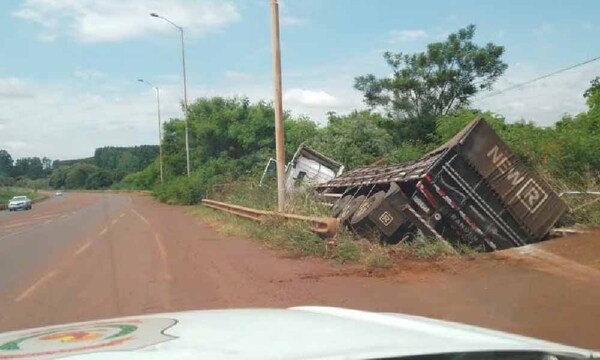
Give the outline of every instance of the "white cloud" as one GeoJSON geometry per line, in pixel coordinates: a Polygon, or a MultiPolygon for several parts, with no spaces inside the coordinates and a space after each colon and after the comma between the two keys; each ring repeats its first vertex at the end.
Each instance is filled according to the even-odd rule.
{"type": "MultiPolygon", "coordinates": [[[[10,151],[14,158],[26,156],[47,156],[54,159],[64,159],[92,156],[94,148],[107,145],[120,146],[157,143],[156,104],[153,89],[141,86],[131,92],[122,90],[130,87],[124,85],[123,81],[105,76],[88,91],[81,91],[81,86],[65,82],[61,85],[48,85],[14,77],[0,79],[0,102],[2,103],[0,145],[10,151]]],[[[586,109],[582,94],[589,85],[589,81],[600,73],[600,63],[592,63],[580,68],[560,74],[523,88],[475,102],[473,106],[503,114],[510,120],[524,119],[547,125],[559,120],[564,113],[575,114],[586,109]]],[[[296,115],[305,115],[322,124],[326,122],[326,113],[331,110],[341,114],[365,107],[360,92],[353,89],[353,74],[361,73],[356,69],[325,64],[319,68],[293,69],[284,73],[284,109],[296,115]],[[298,76],[289,76],[293,71],[298,76]]],[[[226,81],[209,86],[195,83],[188,88],[190,101],[198,97],[246,95],[253,101],[272,99],[273,91],[270,73],[253,73],[251,81],[226,81]]],[[[180,104],[182,93],[180,76],[165,74],[160,77],[162,118],[181,117],[180,104]]],[[[542,75],[536,67],[522,63],[511,65],[506,75],[498,81],[495,89],[501,89],[542,75]]],[[[243,77],[250,74],[229,71],[230,78],[243,77]]]]}
{"type": "Polygon", "coordinates": [[[10,153],[16,151],[20,150],[26,147],[27,147],[27,143],[23,141],[18,140],[16,141],[7,141],[4,143],[7,151],[10,153]]]}
{"type": "Polygon", "coordinates": [[[39,24],[43,29],[40,35],[41,41],[51,41],[60,36],[71,36],[81,42],[110,42],[130,39],[153,33],[161,33],[172,31],[171,25],[159,19],[151,18],[148,13],[155,12],[168,18],[172,21],[183,27],[191,34],[200,34],[220,29],[229,24],[238,20],[240,16],[236,5],[229,1],[208,0],[191,2],[184,0],[105,0],[101,1],[89,0],[25,0],[19,10],[15,11],[12,15],[25,20],[39,24]]]}
{"type": "Polygon", "coordinates": [[[333,96],[326,92],[322,90],[307,90],[298,88],[295,88],[285,91],[284,96],[284,101],[292,105],[299,105],[313,107],[326,107],[335,105],[337,103],[337,99],[333,96]]]}
{"type": "Polygon", "coordinates": [[[427,31],[417,29],[415,30],[395,30],[390,32],[390,38],[389,43],[396,43],[416,40],[426,38],[428,37],[427,31]]]}
{"type": "Polygon", "coordinates": [[[290,26],[305,25],[309,23],[309,20],[306,18],[294,17],[296,16],[283,15],[285,16],[281,16],[280,20],[280,24],[283,26],[290,26]]]}
{"type": "MultiPolygon", "coordinates": [[[[14,96],[1,99],[3,106],[0,136],[0,148],[6,148],[14,158],[29,156],[47,156],[53,159],[66,159],[92,156],[94,148],[104,146],[126,146],[157,143],[156,114],[156,104],[153,90],[147,87],[140,87],[132,93],[118,89],[128,88],[119,80],[103,77],[98,85],[87,91],[81,91],[80,86],[67,83],[60,85],[48,85],[40,83],[28,83],[28,89],[36,89],[27,98],[14,96]]],[[[352,78],[342,79],[326,78],[323,83],[312,82],[321,87],[305,87],[303,83],[289,83],[290,90],[286,92],[284,107],[295,115],[307,115],[317,122],[324,123],[327,111],[347,112],[360,105],[360,96],[352,88],[352,78]]],[[[241,82],[226,82],[214,87],[201,84],[192,84],[188,90],[190,101],[199,97],[224,96],[248,96],[251,101],[272,100],[273,93],[270,76],[256,76],[253,81],[241,82]]],[[[182,93],[180,80],[173,76],[171,81],[160,81],[162,120],[182,116],[180,104],[182,93]]],[[[1,83],[22,84],[26,81],[16,78],[2,79],[1,83]]]]}
{"type": "Polygon", "coordinates": [[[244,72],[229,70],[224,72],[224,74],[226,78],[234,80],[249,80],[253,78],[252,74],[244,72]]]}
{"type": "Polygon", "coordinates": [[[73,76],[76,78],[83,80],[87,80],[96,79],[104,77],[103,73],[99,71],[90,69],[91,70],[77,70],[73,72],[73,76]]]}
{"type": "Polygon", "coordinates": [[[13,77],[9,77],[7,78],[0,78],[0,98],[23,98],[32,97],[34,92],[34,88],[25,80],[13,77]]]}
{"type": "MultiPolygon", "coordinates": [[[[531,84],[517,89],[486,98],[483,93],[480,100],[474,102],[474,106],[485,110],[489,109],[505,116],[510,120],[524,119],[545,126],[550,125],[561,119],[564,114],[575,114],[587,110],[583,94],[589,86],[591,80],[600,73],[600,63],[592,63],[531,84]]],[[[544,75],[531,65],[520,63],[509,67],[507,73],[495,84],[495,90],[500,90],[544,75]]]]}
{"type": "MultiPolygon", "coordinates": [[[[135,93],[121,93],[109,92],[103,93],[83,92],[54,85],[36,84],[31,83],[29,87],[36,88],[35,92],[30,93],[29,98],[13,97],[2,98],[2,131],[0,131],[0,148],[6,148],[14,158],[29,156],[47,156],[54,159],[66,159],[92,156],[94,148],[107,145],[122,146],[157,143],[156,112],[156,102],[153,89],[140,87],[135,93]]],[[[163,119],[181,116],[180,102],[181,92],[180,83],[165,83],[161,88],[161,107],[163,119]]],[[[12,79],[11,82],[25,82],[19,79],[12,79]]]]}

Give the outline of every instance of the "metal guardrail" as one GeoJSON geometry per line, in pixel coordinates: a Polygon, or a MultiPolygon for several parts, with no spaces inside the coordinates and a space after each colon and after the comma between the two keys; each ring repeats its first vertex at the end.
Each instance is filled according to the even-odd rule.
{"type": "Polygon", "coordinates": [[[203,199],[202,202],[205,206],[215,209],[225,211],[232,214],[252,220],[262,222],[266,220],[270,217],[279,217],[294,220],[310,222],[312,231],[320,235],[328,237],[334,236],[337,232],[339,228],[339,220],[335,218],[325,217],[313,217],[269,211],[254,209],[226,203],[208,199],[203,199]]]}

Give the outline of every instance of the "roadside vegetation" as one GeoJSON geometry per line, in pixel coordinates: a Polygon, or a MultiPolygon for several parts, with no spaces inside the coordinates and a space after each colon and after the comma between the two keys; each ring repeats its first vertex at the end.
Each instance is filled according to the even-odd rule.
{"type": "Polygon", "coordinates": [[[464,255],[471,256],[475,251],[470,249],[466,252],[455,251],[448,243],[429,240],[420,240],[385,246],[372,239],[362,238],[345,229],[341,229],[334,239],[324,239],[311,232],[308,224],[303,222],[272,219],[260,223],[206,207],[198,206],[191,210],[192,215],[196,216],[212,226],[219,233],[230,236],[249,237],[260,241],[271,249],[280,251],[290,257],[318,257],[344,264],[358,265],[363,266],[365,270],[386,269],[396,265],[401,265],[403,261],[432,261],[464,255]]]}
{"type": "MultiPolygon", "coordinates": [[[[600,178],[600,95],[600,79],[592,79],[589,89],[584,94],[589,109],[579,114],[566,115],[552,126],[543,127],[525,119],[510,122],[502,115],[474,107],[471,99],[482,91],[490,89],[507,68],[502,59],[504,47],[494,44],[480,45],[474,42],[476,27],[468,26],[448,36],[446,40],[430,44],[423,52],[412,54],[386,52],[383,57],[393,76],[381,78],[372,74],[356,76],[354,88],[363,93],[367,108],[344,114],[328,113],[326,124],[318,124],[306,117],[285,113],[286,158],[290,159],[297,147],[303,143],[340,162],[349,170],[381,160],[385,163],[395,163],[415,159],[445,142],[476,117],[485,117],[521,160],[546,176],[555,184],[559,183],[571,190],[587,189],[590,179],[600,178]]],[[[164,162],[165,184],[158,183],[158,167],[156,161],[144,169],[125,176],[118,186],[126,188],[152,190],[159,200],[176,204],[195,204],[217,185],[246,181],[256,185],[267,162],[274,154],[274,113],[272,104],[263,101],[253,102],[245,98],[198,98],[190,105],[188,117],[190,141],[191,177],[187,178],[184,144],[184,122],[180,119],[171,119],[164,124],[164,162]]]]}
{"type": "Polygon", "coordinates": [[[27,157],[14,160],[8,151],[0,149],[0,186],[14,186],[36,190],[41,189],[105,189],[113,187],[128,174],[140,171],[150,166],[158,156],[158,145],[144,145],[131,147],[105,147],[96,149],[93,157],[73,160],[52,160],[46,157],[27,157]]]}
{"type": "Polygon", "coordinates": [[[15,196],[26,196],[30,199],[35,202],[47,198],[47,195],[29,188],[9,187],[0,187],[0,210],[6,209],[8,201],[15,196]]]}
{"type": "MultiPolygon", "coordinates": [[[[367,270],[382,269],[389,268],[399,261],[404,260],[418,261],[423,260],[429,261],[449,257],[454,257],[462,253],[446,243],[419,237],[410,242],[384,246],[373,237],[356,235],[346,229],[341,229],[333,239],[324,239],[310,231],[310,225],[305,222],[284,220],[279,218],[272,218],[260,223],[199,205],[190,212],[209,224],[217,231],[226,235],[255,238],[272,249],[281,251],[291,257],[318,257],[335,261],[339,263],[361,265],[367,270]]],[[[246,180],[210,189],[209,194],[211,199],[259,209],[272,210],[277,202],[275,184],[266,184],[260,187],[246,180]]],[[[307,190],[295,192],[287,202],[284,212],[316,216],[328,216],[328,207],[320,203],[311,192],[307,190]]]]}
{"type": "MultiPolygon", "coordinates": [[[[476,117],[483,116],[523,163],[535,169],[560,191],[598,191],[600,186],[600,78],[591,79],[590,88],[582,95],[586,100],[588,109],[578,114],[567,114],[551,126],[541,126],[526,119],[516,121],[475,106],[474,97],[484,91],[492,89],[496,81],[508,69],[503,60],[504,47],[493,43],[479,44],[474,41],[476,29],[471,25],[447,36],[445,40],[429,44],[424,51],[411,54],[384,52],[383,58],[391,75],[358,74],[353,87],[362,94],[366,108],[343,114],[328,112],[325,124],[317,124],[313,119],[288,113],[284,115],[286,159],[290,159],[299,145],[303,143],[340,162],[349,170],[375,162],[396,163],[415,159],[444,143],[476,117]]],[[[151,191],[158,200],[172,204],[196,204],[205,197],[263,209],[275,209],[275,193],[270,186],[258,187],[266,162],[274,155],[274,111],[272,103],[239,97],[197,98],[190,104],[188,114],[191,174],[186,176],[185,119],[173,118],[163,123],[164,183],[159,183],[158,146],[97,149],[93,157],[70,161],[30,158],[12,160],[7,151],[0,151],[0,185],[21,186],[35,188],[98,189],[113,188],[151,191]]],[[[294,223],[274,223],[269,226],[258,226],[241,219],[231,218],[217,223],[227,231],[240,227],[246,235],[268,240],[271,245],[299,255],[315,255],[385,267],[389,256],[387,249],[368,248],[341,233],[334,250],[304,230],[286,228],[294,223]],[[296,234],[303,234],[307,241],[300,241],[296,234]]],[[[564,219],[565,226],[577,223],[600,226],[600,202],[589,196],[564,198],[575,212],[564,219]]],[[[424,257],[447,255],[445,245],[426,241],[414,241],[396,247],[395,252],[405,251],[424,257]]],[[[328,210],[311,200],[309,194],[289,200],[286,211],[306,215],[326,215],[328,210]]],[[[222,216],[205,209],[195,209],[208,219],[222,216]]]]}
{"type": "MultiPolygon", "coordinates": [[[[318,124],[306,117],[285,113],[286,159],[290,159],[298,146],[303,143],[344,164],[346,171],[378,161],[387,164],[417,159],[447,141],[476,117],[484,117],[515,153],[521,161],[541,174],[560,191],[584,191],[597,190],[600,177],[600,91],[600,78],[591,79],[590,88],[583,94],[589,109],[578,114],[567,114],[551,126],[541,126],[526,119],[510,121],[500,114],[473,107],[472,99],[482,91],[490,89],[507,68],[502,59],[504,47],[491,43],[481,46],[474,42],[475,27],[469,26],[448,36],[445,41],[432,43],[422,52],[411,54],[387,52],[383,56],[392,75],[385,77],[368,74],[355,77],[355,88],[363,94],[367,108],[344,114],[328,113],[326,124],[318,124]]],[[[199,98],[189,106],[188,118],[190,135],[191,176],[187,178],[184,145],[184,122],[180,119],[172,119],[164,124],[164,160],[165,184],[158,184],[158,167],[156,161],[143,170],[127,175],[118,185],[132,189],[151,189],[158,200],[173,204],[196,204],[204,197],[267,210],[275,209],[275,193],[271,186],[258,186],[265,165],[274,153],[274,113],[272,103],[252,102],[245,98],[199,98]]],[[[470,256],[478,250],[462,246],[456,250],[447,243],[420,238],[393,246],[382,247],[375,241],[359,239],[345,232],[339,234],[334,244],[321,240],[297,223],[276,221],[262,225],[199,207],[194,212],[227,233],[261,239],[270,246],[298,256],[319,256],[343,262],[359,263],[368,268],[387,268],[398,259],[434,259],[460,255],[470,256]]],[[[562,220],[567,227],[577,223],[593,226],[600,226],[600,201],[585,196],[564,198],[574,212],[562,220]]],[[[286,212],[318,216],[327,214],[327,209],[311,200],[309,193],[301,193],[288,201],[286,212]]]]}

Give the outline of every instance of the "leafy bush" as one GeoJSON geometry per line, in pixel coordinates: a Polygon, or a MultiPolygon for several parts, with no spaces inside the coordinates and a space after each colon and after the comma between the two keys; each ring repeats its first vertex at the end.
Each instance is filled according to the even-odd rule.
{"type": "Polygon", "coordinates": [[[402,142],[394,151],[390,153],[386,162],[392,164],[405,162],[419,159],[421,157],[427,153],[430,149],[425,145],[418,143],[402,142]]]}
{"type": "Polygon", "coordinates": [[[188,205],[198,203],[202,197],[204,189],[199,182],[197,176],[192,177],[178,177],[164,183],[156,185],[153,190],[153,194],[159,201],[171,204],[188,205]]]}
{"type": "Polygon", "coordinates": [[[148,190],[153,188],[156,184],[160,182],[160,177],[159,170],[158,161],[156,161],[146,168],[140,171],[132,173],[124,177],[123,180],[116,186],[119,188],[134,190],[148,190]]]}
{"type": "Polygon", "coordinates": [[[360,260],[362,255],[362,248],[349,231],[345,229],[341,229],[336,236],[336,243],[334,251],[332,257],[343,263],[351,262],[350,263],[356,262],[360,260]]]}
{"type": "Polygon", "coordinates": [[[368,270],[379,268],[387,268],[391,267],[392,263],[389,255],[383,247],[377,246],[372,249],[365,255],[363,259],[363,263],[368,270]]]}
{"type": "Polygon", "coordinates": [[[329,124],[314,138],[307,142],[316,149],[321,152],[344,164],[347,168],[353,168],[372,163],[384,155],[387,155],[393,148],[392,136],[384,129],[378,125],[379,115],[371,113],[367,111],[355,111],[346,116],[338,116],[330,113],[329,124]]]}
{"type": "Polygon", "coordinates": [[[47,196],[30,188],[12,187],[0,187],[0,207],[5,206],[10,199],[15,196],[21,196],[21,195],[29,197],[32,200],[37,200],[42,199],[47,196]]]}

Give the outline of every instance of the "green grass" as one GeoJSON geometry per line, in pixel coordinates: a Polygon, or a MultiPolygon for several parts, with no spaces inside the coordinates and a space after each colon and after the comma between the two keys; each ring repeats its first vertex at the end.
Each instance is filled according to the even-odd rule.
{"type": "Polygon", "coordinates": [[[419,233],[415,238],[410,241],[402,242],[396,245],[396,249],[413,256],[418,259],[435,259],[448,256],[455,256],[462,253],[471,255],[474,250],[464,246],[459,250],[454,249],[448,242],[427,238],[419,233]]]}
{"type": "MultiPolygon", "coordinates": [[[[380,268],[385,269],[397,264],[399,259],[432,260],[439,258],[453,256],[473,256],[478,250],[463,246],[455,250],[449,243],[419,236],[411,240],[392,246],[381,245],[376,234],[360,237],[343,228],[336,235],[334,239],[324,239],[311,232],[309,223],[298,221],[291,221],[276,217],[266,220],[261,223],[202,206],[197,206],[191,211],[194,215],[213,226],[216,230],[226,235],[246,237],[257,239],[273,249],[281,251],[291,256],[300,257],[310,256],[334,260],[340,263],[361,264],[368,270],[380,268]],[[400,257],[394,256],[400,253],[400,257]]],[[[223,185],[209,192],[208,198],[257,209],[272,210],[276,208],[277,197],[274,186],[259,187],[254,182],[240,182],[223,185]]],[[[313,216],[329,216],[329,208],[317,200],[310,191],[297,191],[287,199],[285,212],[289,213],[313,216]]]]}
{"type": "Polygon", "coordinates": [[[17,188],[13,187],[0,187],[0,204],[6,205],[10,199],[15,196],[19,196],[23,195],[28,197],[32,200],[38,200],[47,196],[43,194],[30,189],[17,188]]]}
{"type": "Polygon", "coordinates": [[[367,270],[371,270],[379,268],[385,269],[391,267],[393,263],[391,258],[388,252],[384,247],[380,246],[376,246],[362,256],[362,261],[367,270]]]}
{"type": "MultiPolygon", "coordinates": [[[[568,205],[569,212],[559,219],[556,227],[566,227],[579,226],[596,228],[600,226],[600,197],[596,195],[578,194],[580,195],[566,195],[561,198],[568,205]]],[[[600,191],[600,179],[591,173],[582,175],[577,177],[576,181],[569,181],[553,179],[547,176],[545,177],[551,184],[558,193],[565,191],[577,191],[586,192],[584,191],[596,192],[600,191]]]]}
{"type": "Polygon", "coordinates": [[[224,234],[232,236],[241,236],[259,239],[271,248],[283,251],[289,255],[299,257],[310,256],[325,257],[327,252],[327,243],[322,239],[311,231],[307,223],[296,221],[288,221],[277,218],[269,219],[262,223],[242,218],[202,206],[197,206],[190,212],[194,215],[199,217],[204,221],[210,224],[218,231],[224,234]]]}
{"type": "Polygon", "coordinates": [[[332,257],[342,263],[355,263],[360,261],[363,255],[363,250],[359,244],[350,232],[342,228],[336,236],[336,245],[332,257]]]}
{"type": "Polygon", "coordinates": [[[395,264],[400,264],[392,254],[402,253],[401,259],[412,258],[418,260],[433,260],[444,257],[457,256],[472,256],[477,252],[469,248],[455,250],[448,243],[425,238],[420,236],[410,242],[405,242],[391,246],[385,246],[366,239],[360,239],[345,229],[340,230],[334,239],[324,239],[311,232],[308,224],[304,222],[286,220],[279,218],[271,218],[261,223],[243,218],[203,206],[196,206],[190,213],[210,225],[220,233],[230,236],[249,237],[260,241],[271,249],[277,250],[293,257],[318,257],[335,261],[342,264],[362,264],[366,270],[383,269],[389,268],[395,264]]]}

